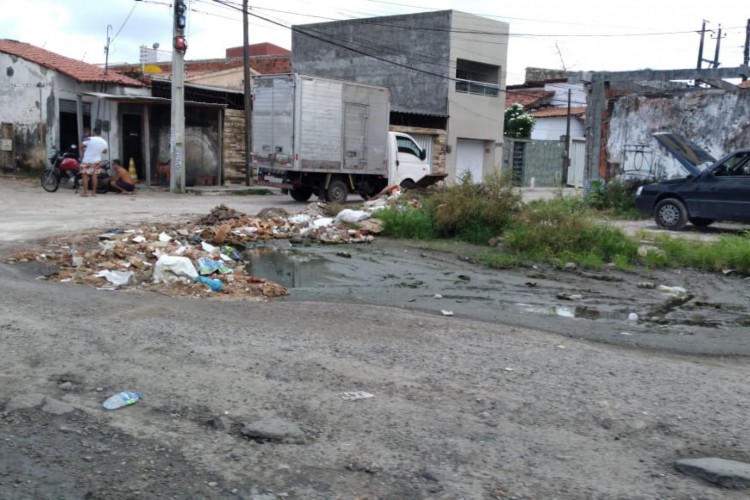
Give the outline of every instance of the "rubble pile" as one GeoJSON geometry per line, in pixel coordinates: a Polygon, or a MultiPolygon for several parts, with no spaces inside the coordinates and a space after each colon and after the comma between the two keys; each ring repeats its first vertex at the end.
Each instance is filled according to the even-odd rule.
{"type": "Polygon", "coordinates": [[[42,251],[22,250],[5,259],[10,263],[38,261],[47,264],[46,279],[63,282],[83,283],[102,289],[136,288],[172,295],[254,300],[260,300],[287,295],[287,290],[283,286],[266,279],[250,275],[245,271],[251,257],[244,251],[248,246],[271,239],[288,239],[293,243],[308,241],[324,243],[367,243],[383,230],[381,221],[370,218],[368,211],[344,209],[334,217],[326,216],[327,206],[322,203],[312,203],[299,213],[291,215],[282,209],[265,209],[255,216],[249,216],[221,204],[196,221],[179,224],[147,225],[129,229],[113,228],[98,234],[77,235],[73,238],[49,240],[42,251]]]}

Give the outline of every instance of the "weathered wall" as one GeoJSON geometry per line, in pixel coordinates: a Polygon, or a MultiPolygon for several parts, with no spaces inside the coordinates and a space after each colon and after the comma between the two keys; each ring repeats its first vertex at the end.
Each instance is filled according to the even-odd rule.
{"type": "Polygon", "coordinates": [[[224,124],[224,180],[226,184],[244,184],[245,178],[245,119],[243,110],[236,110],[228,109],[225,111],[224,124]]]}
{"type": "Polygon", "coordinates": [[[613,173],[636,177],[667,177],[684,176],[686,171],[651,137],[654,132],[671,132],[679,134],[691,140],[717,158],[739,147],[750,147],[750,89],[732,91],[700,89],[653,96],[624,96],[611,101],[611,114],[606,146],[607,158],[613,173]]]}
{"type": "Polygon", "coordinates": [[[20,58],[0,53],[0,122],[12,126],[11,143],[6,146],[11,149],[3,155],[4,162],[10,162],[0,167],[11,169],[43,168],[48,160],[47,138],[52,124],[49,120],[49,104],[54,111],[54,88],[52,84],[55,78],[55,73],[20,58]]]}
{"type": "Polygon", "coordinates": [[[292,33],[292,69],[298,73],[358,82],[387,87],[393,90],[391,105],[391,111],[440,115],[447,115],[448,84],[446,78],[451,76],[449,37],[450,29],[450,11],[442,11],[416,15],[394,16],[302,25],[292,33]],[[403,65],[399,66],[363,54],[372,54],[403,65]],[[306,35],[301,31],[306,31],[321,39],[306,35]],[[425,72],[410,71],[412,67],[425,72]],[[425,73],[438,73],[437,77],[425,73]],[[347,46],[363,53],[349,50],[347,46]],[[335,45],[323,40],[332,40],[335,45]]]}
{"type": "MultiPolygon", "coordinates": [[[[61,145],[60,115],[60,100],[77,101],[80,93],[99,91],[115,94],[148,94],[148,89],[135,89],[80,83],[65,75],[20,58],[0,52],[0,122],[12,126],[12,153],[0,156],[12,159],[13,165],[0,165],[0,167],[28,170],[38,170],[45,167],[54,149],[66,149],[69,145],[61,145]]],[[[104,124],[102,136],[109,142],[110,157],[114,158],[120,155],[120,133],[118,125],[118,106],[116,102],[100,100],[92,96],[82,95],[83,102],[90,104],[92,126],[98,121],[104,124]]],[[[76,130],[63,135],[67,137],[79,137],[76,130]]]]}

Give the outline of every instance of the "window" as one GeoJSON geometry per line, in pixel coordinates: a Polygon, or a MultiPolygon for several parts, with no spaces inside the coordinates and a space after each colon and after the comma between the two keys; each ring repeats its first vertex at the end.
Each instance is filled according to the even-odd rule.
{"type": "Polygon", "coordinates": [[[730,158],[720,166],[717,167],[714,171],[714,175],[721,176],[741,176],[750,175],[750,153],[738,153],[738,154],[730,158]]]}
{"type": "Polygon", "coordinates": [[[499,82],[500,68],[496,66],[462,59],[458,59],[456,70],[456,92],[494,97],[498,97],[500,92],[499,82]]]}
{"type": "Polygon", "coordinates": [[[421,149],[412,141],[407,138],[401,137],[397,137],[397,145],[399,153],[404,153],[411,154],[417,157],[417,158],[421,158],[421,149]]]}

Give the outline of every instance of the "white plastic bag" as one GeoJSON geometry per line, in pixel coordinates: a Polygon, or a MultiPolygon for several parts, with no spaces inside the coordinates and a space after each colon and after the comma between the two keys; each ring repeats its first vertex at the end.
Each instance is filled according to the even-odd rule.
{"type": "Polygon", "coordinates": [[[130,285],[135,284],[135,277],[133,271],[121,271],[101,270],[94,276],[100,277],[104,277],[109,282],[113,285],[117,286],[130,285]]]}
{"type": "Polygon", "coordinates": [[[371,215],[367,212],[362,210],[345,209],[339,212],[335,218],[336,223],[344,222],[349,223],[355,223],[364,220],[368,219],[371,215]]]}
{"type": "Polygon", "coordinates": [[[194,281],[198,274],[192,262],[189,258],[180,256],[161,255],[157,261],[154,268],[153,277],[154,283],[173,281],[184,278],[194,281]]]}

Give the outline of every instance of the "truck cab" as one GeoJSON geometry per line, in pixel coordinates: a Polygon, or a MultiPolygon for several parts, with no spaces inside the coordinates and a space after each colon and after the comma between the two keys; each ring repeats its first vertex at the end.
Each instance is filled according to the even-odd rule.
{"type": "Polygon", "coordinates": [[[415,187],[418,181],[430,173],[430,165],[426,158],[426,152],[416,143],[412,137],[404,133],[396,132],[389,132],[388,169],[389,184],[397,184],[404,188],[409,189],[415,187]]]}

